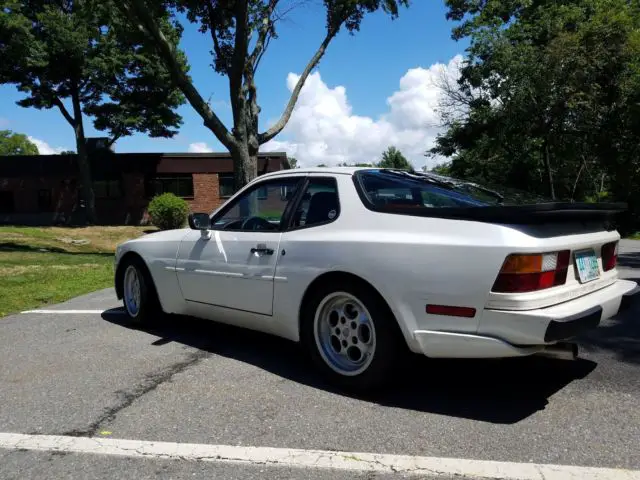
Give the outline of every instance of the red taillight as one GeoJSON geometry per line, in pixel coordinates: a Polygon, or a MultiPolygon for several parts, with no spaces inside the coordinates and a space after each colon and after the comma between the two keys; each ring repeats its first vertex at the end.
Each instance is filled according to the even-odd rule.
{"type": "Polygon", "coordinates": [[[492,291],[502,293],[521,293],[541,290],[565,284],[570,258],[570,250],[563,251],[540,254],[512,254],[507,257],[493,286],[492,291]]]}
{"type": "Polygon", "coordinates": [[[603,271],[609,271],[615,268],[617,264],[618,250],[618,241],[614,241],[606,244],[602,246],[601,251],[602,263],[603,267],[603,271]]]}

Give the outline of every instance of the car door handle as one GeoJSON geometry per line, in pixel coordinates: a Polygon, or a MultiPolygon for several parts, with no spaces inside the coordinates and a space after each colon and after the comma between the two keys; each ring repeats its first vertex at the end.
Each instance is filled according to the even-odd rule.
{"type": "Polygon", "coordinates": [[[255,247],[251,248],[250,252],[253,253],[257,253],[267,255],[273,255],[274,251],[273,249],[268,248],[264,245],[259,244],[255,247]]]}

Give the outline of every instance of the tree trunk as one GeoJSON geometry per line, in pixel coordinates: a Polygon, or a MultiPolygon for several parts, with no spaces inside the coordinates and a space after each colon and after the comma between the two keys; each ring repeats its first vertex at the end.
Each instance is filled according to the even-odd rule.
{"type": "Polygon", "coordinates": [[[240,144],[238,149],[235,148],[230,151],[233,162],[234,174],[234,187],[236,191],[245,186],[249,182],[257,177],[257,152],[250,152],[249,146],[240,144]]]}
{"type": "Polygon", "coordinates": [[[579,169],[576,177],[574,183],[571,196],[571,200],[573,201],[579,180],[580,180],[581,174],[586,165],[586,160],[583,154],[582,158],[582,162],[579,169]]]}
{"type": "Polygon", "coordinates": [[[74,130],[76,140],[77,156],[80,179],[80,190],[84,204],[85,210],[84,215],[86,224],[95,224],[97,220],[95,209],[95,200],[92,185],[91,173],[86,144],[85,134],[84,134],[82,114],[78,93],[77,91],[72,93],[72,99],[75,123],[74,130]]]}
{"type": "Polygon", "coordinates": [[[547,142],[545,142],[544,147],[544,163],[546,172],[548,177],[549,187],[549,193],[552,200],[556,199],[554,186],[553,175],[551,167],[550,152],[549,147],[547,142]]]}

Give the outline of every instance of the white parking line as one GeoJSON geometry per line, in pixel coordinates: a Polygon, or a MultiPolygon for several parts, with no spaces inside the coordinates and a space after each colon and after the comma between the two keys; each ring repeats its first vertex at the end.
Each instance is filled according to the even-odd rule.
{"type": "Polygon", "coordinates": [[[85,310],[54,310],[39,309],[35,310],[29,310],[21,312],[23,314],[34,314],[32,313],[41,314],[101,314],[108,311],[110,315],[111,314],[122,314],[126,313],[122,310],[85,310]]]}
{"type": "Polygon", "coordinates": [[[484,478],[513,480],[640,480],[640,471],[616,469],[525,463],[516,463],[462,459],[328,451],[279,448],[177,443],[88,437],[34,435],[11,433],[0,433],[0,448],[16,450],[21,449],[41,451],[112,455],[129,457],[252,464],[306,468],[326,468],[362,472],[398,473],[437,476],[458,476],[477,479],[484,478]]]}

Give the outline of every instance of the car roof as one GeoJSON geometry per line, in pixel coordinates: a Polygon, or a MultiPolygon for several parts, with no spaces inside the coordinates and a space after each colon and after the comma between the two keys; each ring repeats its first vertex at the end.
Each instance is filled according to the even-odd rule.
{"type": "Polygon", "coordinates": [[[259,178],[273,177],[278,176],[296,174],[323,173],[328,174],[337,174],[352,175],[359,170],[365,170],[375,168],[373,167],[311,167],[307,168],[301,168],[280,170],[263,174],[259,178]]]}

